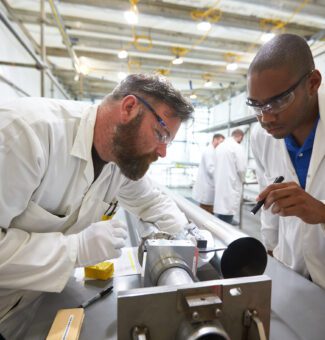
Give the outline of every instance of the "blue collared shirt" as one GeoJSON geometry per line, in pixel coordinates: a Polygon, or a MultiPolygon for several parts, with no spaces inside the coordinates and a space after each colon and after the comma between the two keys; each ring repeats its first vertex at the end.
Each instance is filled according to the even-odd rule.
{"type": "Polygon", "coordinates": [[[313,146],[317,125],[318,125],[319,117],[316,121],[312,130],[305,141],[303,145],[300,147],[295,140],[292,135],[290,135],[284,138],[287,149],[299,180],[299,182],[302,188],[305,189],[307,175],[311,157],[313,146]]]}

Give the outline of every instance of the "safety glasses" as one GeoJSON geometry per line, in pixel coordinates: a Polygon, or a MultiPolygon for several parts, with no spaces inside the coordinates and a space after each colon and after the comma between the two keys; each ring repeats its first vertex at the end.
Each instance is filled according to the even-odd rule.
{"type": "Polygon", "coordinates": [[[246,101],[246,105],[249,106],[253,113],[258,116],[262,116],[264,112],[265,113],[272,114],[277,114],[286,109],[292,104],[295,99],[295,95],[294,91],[301,83],[304,79],[309,77],[313,72],[313,70],[307,73],[306,73],[294,84],[290,88],[278,95],[271,98],[266,104],[261,104],[254,100],[249,98],[248,97],[246,101]]]}
{"type": "Polygon", "coordinates": [[[159,143],[167,145],[171,144],[172,140],[171,134],[168,130],[167,126],[163,119],[158,115],[154,109],[146,100],[139,96],[135,94],[132,94],[154,115],[155,119],[156,118],[157,123],[156,125],[155,123],[153,127],[155,136],[158,142],[159,143]]]}

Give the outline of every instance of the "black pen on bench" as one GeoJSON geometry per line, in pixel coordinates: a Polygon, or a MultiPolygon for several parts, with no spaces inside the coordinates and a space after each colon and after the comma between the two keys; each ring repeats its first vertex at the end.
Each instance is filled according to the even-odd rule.
{"type": "Polygon", "coordinates": [[[111,286],[98,293],[93,297],[85,302],[78,306],[78,308],[85,308],[92,304],[98,300],[111,293],[112,293],[113,289],[113,286],[111,286]]]}
{"type": "MultiPolygon", "coordinates": [[[[251,211],[251,214],[255,215],[264,204],[265,203],[265,199],[262,200],[257,202],[257,203],[253,208],[251,211]]],[[[283,182],[284,178],[283,176],[279,176],[278,178],[277,176],[273,183],[279,183],[283,182]]]]}

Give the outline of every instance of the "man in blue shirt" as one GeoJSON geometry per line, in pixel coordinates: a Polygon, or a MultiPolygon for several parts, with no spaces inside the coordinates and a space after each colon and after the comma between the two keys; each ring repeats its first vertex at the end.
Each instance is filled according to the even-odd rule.
{"type": "Polygon", "coordinates": [[[256,115],[259,122],[252,133],[252,150],[256,160],[258,180],[262,190],[256,200],[266,200],[261,215],[261,226],[262,237],[266,247],[279,260],[289,267],[303,275],[310,278],[325,289],[325,180],[325,143],[324,139],[325,127],[325,92],[320,85],[322,77],[319,71],[315,69],[314,61],[309,46],[303,38],[292,34],[283,34],[277,36],[261,47],[251,64],[248,73],[248,93],[247,104],[256,115]],[[281,175],[286,179],[283,183],[273,184],[274,179],[281,175]]]}

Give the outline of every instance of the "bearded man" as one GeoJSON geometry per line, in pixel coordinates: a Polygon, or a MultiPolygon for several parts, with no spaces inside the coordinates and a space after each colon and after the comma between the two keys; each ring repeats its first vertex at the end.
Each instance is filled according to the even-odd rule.
{"type": "Polygon", "coordinates": [[[117,220],[108,220],[103,217],[118,200],[121,206],[146,221],[154,223],[158,228],[171,234],[179,234],[188,222],[185,216],[170,199],[156,188],[145,174],[153,161],[166,156],[166,147],[174,138],[182,122],[190,118],[193,107],[164,77],[150,75],[136,74],[129,76],[107,95],[99,106],[70,101],[40,98],[23,98],[0,106],[0,174],[1,178],[0,195],[0,338],[21,339],[24,324],[32,317],[31,308],[38,303],[41,292],[61,292],[65,286],[75,267],[88,266],[120,255],[127,236],[125,224],[117,220]]]}

